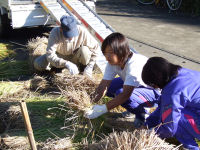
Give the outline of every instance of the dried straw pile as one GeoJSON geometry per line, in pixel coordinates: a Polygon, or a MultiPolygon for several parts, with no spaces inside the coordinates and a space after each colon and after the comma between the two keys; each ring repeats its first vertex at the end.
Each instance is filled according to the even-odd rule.
{"type": "Polygon", "coordinates": [[[102,139],[99,143],[89,144],[89,146],[85,149],[92,150],[177,150],[180,148],[166,142],[158,137],[155,133],[154,131],[150,132],[147,130],[143,130],[145,129],[141,130],[136,130],[132,132],[125,131],[121,132],[114,132],[102,139]]]}
{"type": "Polygon", "coordinates": [[[48,45],[48,39],[45,37],[36,37],[34,40],[34,38],[29,41],[28,42],[27,47],[29,51],[29,61],[31,69],[34,70],[33,63],[34,61],[37,57],[42,55],[46,53],[47,43],[48,45]]]}
{"type": "Polygon", "coordinates": [[[12,103],[4,102],[6,103],[1,103],[0,108],[0,123],[2,126],[0,130],[1,133],[5,133],[9,130],[14,129],[19,129],[24,128],[24,124],[21,112],[21,110],[18,104],[16,103],[12,103]]]}
{"type": "Polygon", "coordinates": [[[59,139],[52,139],[50,138],[46,140],[47,141],[42,143],[38,146],[39,148],[37,149],[44,150],[71,150],[73,146],[72,143],[71,139],[67,138],[59,139]]]}
{"type": "Polygon", "coordinates": [[[64,93],[66,94],[64,94],[67,99],[67,101],[66,101],[69,106],[76,110],[83,111],[84,111],[89,108],[92,104],[91,105],[91,101],[90,97],[85,90],[76,90],[70,89],[65,92],[64,93]]]}
{"type": "Polygon", "coordinates": [[[46,77],[43,77],[35,75],[33,79],[31,79],[30,84],[30,89],[34,91],[40,91],[45,89],[49,87],[49,82],[44,78],[46,77]]]}
{"type": "Polygon", "coordinates": [[[8,136],[3,138],[2,139],[2,143],[0,143],[0,148],[2,148],[2,150],[26,150],[30,149],[28,138],[23,136],[8,136]]]}
{"type": "Polygon", "coordinates": [[[98,83],[95,81],[94,80],[82,75],[73,75],[73,76],[69,74],[68,70],[64,69],[62,73],[56,74],[53,80],[53,84],[58,86],[62,93],[66,98],[66,103],[74,108],[79,110],[82,111],[91,106],[91,102],[90,95],[94,92],[96,87],[97,87],[98,83]]]}
{"type": "Polygon", "coordinates": [[[63,69],[62,73],[55,74],[54,81],[53,79],[54,84],[61,88],[61,89],[66,91],[70,89],[75,90],[85,90],[88,94],[89,95],[94,92],[95,88],[98,86],[99,82],[93,79],[86,77],[88,76],[80,75],[70,75],[68,70],[67,69],[63,69]]]}
{"type": "Polygon", "coordinates": [[[22,150],[29,149],[29,144],[28,139],[22,136],[13,136],[13,131],[15,132],[18,130],[24,130],[25,127],[24,124],[22,116],[20,106],[19,107],[18,103],[11,103],[5,102],[0,104],[0,133],[1,137],[0,148],[10,150],[17,149],[22,150]]]}

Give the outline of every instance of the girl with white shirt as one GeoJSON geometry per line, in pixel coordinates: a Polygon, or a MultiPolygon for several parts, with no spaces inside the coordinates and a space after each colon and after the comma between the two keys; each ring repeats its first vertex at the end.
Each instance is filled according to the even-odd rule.
{"type": "Polygon", "coordinates": [[[124,35],[120,33],[116,32],[111,34],[103,41],[101,49],[108,62],[105,71],[103,78],[95,92],[95,96],[94,102],[98,102],[104,95],[105,91],[107,96],[114,98],[103,105],[94,105],[91,111],[86,112],[85,116],[90,119],[93,119],[120,105],[125,108],[130,112],[136,115],[135,125],[139,127],[144,122],[145,118],[145,111],[144,107],[151,107],[155,103],[156,103],[159,96],[159,92],[151,88],[146,88],[146,86],[143,82],[141,78],[142,69],[146,62],[147,62],[148,58],[140,54],[134,53],[130,50],[128,42],[124,35]],[[120,77],[116,78],[117,74],[120,77]]]}

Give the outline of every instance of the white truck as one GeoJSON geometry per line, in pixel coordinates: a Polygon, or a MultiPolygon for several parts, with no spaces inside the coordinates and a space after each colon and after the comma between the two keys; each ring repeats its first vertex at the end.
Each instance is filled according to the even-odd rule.
{"type": "MultiPolygon", "coordinates": [[[[15,29],[25,27],[33,27],[56,24],[55,20],[51,18],[41,6],[39,2],[39,0],[0,0],[0,37],[2,37],[5,35],[7,35],[8,30],[11,29],[15,29]]],[[[93,9],[95,9],[95,7],[94,2],[88,1],[90,6],[94,7],[93,9]]],[[[46,0],[50,2],[52,2],[57,0],[46,0]]]]}

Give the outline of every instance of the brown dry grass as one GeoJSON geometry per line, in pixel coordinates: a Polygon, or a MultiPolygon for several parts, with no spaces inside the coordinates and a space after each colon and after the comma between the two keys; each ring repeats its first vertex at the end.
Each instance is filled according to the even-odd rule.
{"type": "Polygon", "coordinates": [[[85,149],[92,150],[177,150],[180,148],[173,145],[171,145],[158,137],[155,133],[155,132],[153,129],[150,133],[148,130],[142,129],[144,130],[135,130],[132,132],[125,131],[121,132],[114,132],[103,138],[100,142],[92,144],[89,144],[87,148],[85,149]]]}
{"type": "Polygon", "coordinates": [[[1,103],[0,108],[0,126],[1,124],[0,131],[1,135],[5,135],[3,134],[5,133],[11,128],[15,128],[15,126],[20,127],[18,128],[23,128],[24,126],[22,119],[21,111],[19,105],[18,107],[17,103],[11,103],[5,102],[7,103],[1,103]]]}
{"type": "Polygon", "coordinates": [[[31,85],[30,83],[30,89],[34,91],[40,91],[49,87],[49,84],[45,77],[43,77],[35,75],[33,78],[33,79],[30,80],[31,85]]]}
{"type": "Polygon", "coordinates": [[[86,76],[80,75],[73,75],[73,76],[69,74],[68,70],[64,70],[62,73],[58,74],[56,74],[53,80],[53,84],[58,86],[63,96],[66,97],[66,103],[73,108],[80,111],[83,111],[92,105],[90,96],[95,90],[98,84],[98,82],[86,76]]]}
{"type": "Polygon", "coordinates": [[[62,73],[55,74],[53,81],[54,84],[61,88],[61,89],[66,91],[70,89],[75,90],[85,90],[89,95],[94,92],[99,83],[99,81],[95,80],[92,78],[88,78],[87,76],[81,75],[70,75],[68,70],[67,69],[63,69],[62,73]]]}
{"type": "Polygon", "coordinates": [[[20,106],[15,102],[16,103],[12,102],[13,103],[3,102],[5,103],[1,103],[0,108],[0,138],[1,136],[0,148],[11,150],[11,149],[15,149],[24,150],[29,148],[28,142],[27,138],[26,138],[22,136],[10,136],[9,132],[10,133],[14,130],[24,129],[24,123],[22,117],[20,106]]]}
{"type": "Polygon", "coordinates": [[[29,63],[32,70],[34,70],[33,63],[34,61],[37,57],[42,55],[46,53],[47,43],[48,45],[48,39],[45,37],[38,37],[34,38],[29,41],[28,42],[27,47],[29,51],[29,63]]]}
{"type": "Polygon", "coordinates": [[[50,138],[45,141],[47,142],[40,143],[38,147],[39,147],[40,150],[71,150],[73,146],[72,143],[71,139],[70,138],[66,138],[60,139],[61,138],[56,139],[52,139],[50,138]]]}
{"type": "Polygon", "coordinates": [[[28,138],[23,136],[8,136],[3,138],[2,139],[2,143],[0,143],[0,148],[2,148],[2,150],[26,150],[30,149],[28,138]]]}

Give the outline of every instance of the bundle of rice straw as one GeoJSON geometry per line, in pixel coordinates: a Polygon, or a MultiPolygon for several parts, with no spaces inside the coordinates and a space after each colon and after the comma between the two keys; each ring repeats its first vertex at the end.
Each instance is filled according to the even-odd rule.
{"type": "Polygon", "coordinates": [[[2,148],[4,150],[25,150],[30,149],[28,138],[27,138],[23,136],[9,136],[2,138],[2,143],[0,144],[0,148],[2,148]]]}
{"type": "Polygon", "coordinates": [[[90,97],[85,90],[76,90],[71,89],[67,90],[65,93],[64,91],[65,98],[66,96],[67,101],[66,101],[68,105],[74,109],[81,111],[83,111],[83,112],[90,108],[92,105],[90,97]]]}
{"type": "Polygon", "coordinates": [[[50,138],[48,139],[43,143],[40,144],[39,147],[40,150],[71,150],[73,146],[72,143],[71,139],[70,138],[56,139],[52,139],[50,138]]]}
{"type": "Polygon", "coordinates": [[[38,37],[34,38],[29,41],[28,42],[27,47],[29,51],[29,61],[31,69],[34,70],[33,63],[34,61],[37,57],[42,55],[46,53],[47,43],[48,45],[48,39],[45,37],[38,37]]]}
{"type": "Polygon", "coordinates": [[[98,82],[93,79],[86,77],[88,76],[80,75],[70,75],[68,70],[66,69],[64,69],[62,73],[56,74],[53,80],[53,83],[63,90],[66,91],[70,89],[72,90],[70,91],[77,90],[81,90],[86,91],[88,95],[92,94],[95,90],[98,85],[98,82]]]}
{"type": "Polygon", "coordinates": [[[114,132],[102,139],[100,142],[92,144],[89,144],[87,148],[84,149],[93,150],[177,150],[181,147],[180,146],[176,146],[168,143],[161,139],[156,135],[154,130],[151,131],[143,129],[144,130],[136,130],[132,132],[125,131],[121,132],[114,132]]]}
{"type": "Polygon", "coordinates": [[[43,77],[35,75],[33,79],[31,79],[30,85],[30,89],[36,91],[40,91],[48,87],[49,85],[48,81],[43,77]]]}
{"type": "Polygon", "coordinates": [[[62,95],[66,97],[66,103],[74,109],[77,110],[82,111],[80,112],[87,110],[92,105],[91,103],[91,99],[90,97],[91,95],[95,90],[98,84],[97,82],[92,79],[87,77],[88,76],[80,75],[70,75],[68,70],[64,69],[62,73],[56,74],[55,75],[53,81],[52,79],[53,84],[58,86],[60,89],[62,93],[62,95]]]}

